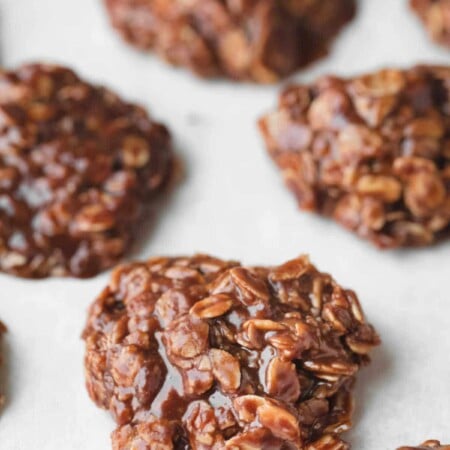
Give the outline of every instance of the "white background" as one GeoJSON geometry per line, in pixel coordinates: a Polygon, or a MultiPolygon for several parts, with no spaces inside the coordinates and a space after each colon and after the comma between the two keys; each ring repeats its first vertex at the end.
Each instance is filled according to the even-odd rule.
{"type": "MultiPolygon", "coordinates": [[[[165,205],[152,231],[144,234],[134,258],[160,254],[189,254],[196,251],[209,252],[222,257],[239,259],[248,264],[276,264],[307,251],[320,269],[331,272],[337,280],[357,291],[367,314],[383,338],[384,346],[374,353],[373,364],[359,376],[354,430],[347,435],[356,450],[392,450],[402,444],[416,444],[431,437],[450,442],[450,242],[424,250],[380,252],[329,221],[298,212],[292,197],[282,185],[281,178],[267,157],[254,123],[257,117],[274,106],[279,86],[263,87],[197,80],[184,71],[171,69],[152,57],[136,52],[121,42],[108,25],[100,0],[0,0],[2,64],[11,67],[26,61],[52,61],[72,66],[88,79],[112,87],[127,98],[145,104],[155,116],[169,125],[175,138],[177,151],[185,162],[186,177],[165,205]]],[[[25,281],[0,274],[0,317],[8,324],[6,392],[9,400],[0,419],[0,450],[110,450],[109,434],[115,426],[110,416],[90,403],[84,388],[82,331],[87,307],[107,281],[108,273],[88,281],[65,280],[25,281]]],[[[358,18],[339,38],[330,57],[300,74],[297,79],[308,81],[323,73],[354,74],[390,65],[407,66],[420,62],[450,62],[450,54],[428,42],[419,24],[406,7],[407,0],[362,0],[358,18]]]]}

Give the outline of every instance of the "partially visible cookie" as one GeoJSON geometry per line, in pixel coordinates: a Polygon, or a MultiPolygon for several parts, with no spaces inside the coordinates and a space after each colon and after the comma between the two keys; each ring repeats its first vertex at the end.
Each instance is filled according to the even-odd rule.
{"type": "Polygon", "coordinates": [[[339,30],[355,15],[355,0],[192,0],[188,1],[174,0],[104,0],[113,25],[127,41],[139,48],[153,50],[172,64],[187,67],[202,77],[225,76],[239,80],[248,80],[264,83],[277,81],[325,54],[339,30]]]}
{"type": "Polygon", "coordinates": [[[386,70],[350,79],[326,77],[311,85],[290,86],[281,94],[277,110],[261,118],[260,125],[270,155],[281,170],[285,183],[296,197],[300,208],[328,216],[382,248],[427,245],[449,234],[450,228],[450,67],[421,66],[408,70],[386,70]]]}
{"type": "Polygon", "coordinates": [[[406,446],[408,447],[402,447],[396,450],[426,450],[430,449],[443,450],[450,450],[450,445],[441,445],[440,441],[434,440],[429,440],[417,447],[412,447],[406,446]]]}
{"type": "Polygon", "coordinates": [[[114,450],[193,449],[215,450],[258,449],[302,450],[349,449],[341,439],[339,435],[350,427],[353,407],[352,390],[357,373],[369,360],[369,352],[380,342],[377,334],[365,318],[355,293],[340,286],[328,275],[317,270],[305,256],[275,267],[249,267],[203,255],[193,257],[157,258],[120,267],[114,272],[108,285],[90,308],[84,335],[86,343],[85,371],[88,392],[97,405],[110,411],[120,427],[113,434],[114,450]]]}
{"type": "MultiPolygon", "coordinates": [[[[2,368],[3,362],[2,346],[3,342],[3,335],[6,333],[7,329],[5,325],[0,321],[0,369],[2,368]]],[[[4,393],[0,391],[0,409],[2,408],[5,402],[5,398],[4,393]]]]}
{"type": "Polygon", "coordinates": [[[410,4],[412,8],[423,22],[431,38],[438,43],[450,48],[450,0],[410,0],[410,4]]]}
{"type": "Polygon", "coordinates": [[[151,120],[143,108],[125,102],[107,89],[89,84],[67,68],[45,65],[25,65],[14,71],[0,71],[0,270],[19,276],[40,278],[53,275],[92,276],[118,262],[126,252],[136,232],[145,208],[155,197],[168,180],[172,170],[172,155],[170,135],[165,127],[151,120]]]}

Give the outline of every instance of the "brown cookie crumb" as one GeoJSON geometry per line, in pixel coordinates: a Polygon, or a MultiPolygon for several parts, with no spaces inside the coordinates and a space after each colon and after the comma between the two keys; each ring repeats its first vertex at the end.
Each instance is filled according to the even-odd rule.
{"type": "Polygon", "coordinates": [[[429,440],[416,447],[408,447],[410,446],[398,448],[400,449],[397,450],[426,450],[430,449],[443,450],[450,450],[450,444],[449,446],[445,445],[441,445],[440,441],[434,440],[429,440]]]}
{"type": "Polygon", "coordinates": [[[108,285],[91,307],[84,333],[86,344],[85,371],[89,394],[98,406],[109,410],[120,427],[113,433],[113,448],[119,450],[164,448],[169,449],[235,449],[242,448],[317,450],[349,448],[338,436],[351,426],[353,384],[360,367],[369,361],[368,352],[380,342],[378,336],[365,319],[355,293],[339,286],[329,275],[319,272],[304,256],[277,267],[248,267],[203,255],[191,257],[157,258],[120,267],[114,272],[108,285]]]}
{"type": "Polygon", "coordinates": [[[128,42],[141,49],[154,51],[173,65],[187,67],[198,75],[205,77],[225,76],[238,80],[249,80],[264,83],[273,82],[288,75],[325,54],[339,30],[353,18],[356,8],[354,0],[200,0],[180,1],[155,0],[104,0],[113,25],[128,42]]]}
{"type": "Polygon", "coordinates": [[[450,48],[450,0],[410,0],[411,7],[417,14],[424,24],[430,37],[436,42],[450,48]]]}
{"type": "Polygon", "coordinates": [[[70,275],[77,277],[90,277],[118,262],[129,247],[144,209],[167,181],[172,170],[172,155],[170,137],[166,127],[152,121],[142,108],[125,102],[105,88],[89,85],[67,68],[45,65],[25,65],[14,71],[0,71],[0,270],[19,276],[35,278],[70,275]]]}
{"type": "Polygon", "coordinates": [[[328,216],[382,248],[427,245],[448,234],[450,227],[450,68],[421,66],[408,70],[386,70],[350,79],[326,77],[309,86],[291,86],[281,94],[278,109],[261,119],[260,126],[271,156],[282,172],[286,184],[295,195],[301,208],[328,216]]]}

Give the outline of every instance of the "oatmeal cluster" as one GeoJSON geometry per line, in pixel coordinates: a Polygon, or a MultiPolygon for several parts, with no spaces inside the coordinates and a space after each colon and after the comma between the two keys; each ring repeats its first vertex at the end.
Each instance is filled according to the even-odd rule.
{"type": "MultiPolygon", "coordinates": [[[[0,320],[0,350],[4,350],[1,347],[2,347],[3,339],[4,334],[7,332],[7,328],[0,320]]],[[[5,402],[5,396],[1,391],[0,393],[0,411],[3,406],[5,402]]],[[[0,369],[2,368],[3,362],[3,355],[4,354],[0,353],[0,369]]]]}
{"type": "Polygon", "coordinates": [[[301,208],[328,216],[382,248],[426,245],[449,233],[450,227],[450,68],[420,66],[407,71],[387,70],[351,79],[326,77],[309,86],[291,86],[281,94],[278,109],[261,119],[260,126],[271,156],[281,171],[287,186],[295,195],[301,208]]]}
{"type": "Polygon", "coordinates": [[[165,127],[152,121],[142,108],[124,102],[107,89],[90,85],[66,68],[44,65],[25,65],[14,71],[0,71],[0,270],[20,276],[37,278],[55,275],[91,276],[119,261],[127,250],[148,202],[158,193],[169,177],[172,166],[172,154],[169,133],[165,127]]]}
{"type": "Polygon", "coordinates": [[[410,446],[398,448],[400,449],[397,450],[427,450],[431,449],[440,450],[450,450],[450,446],[445,445],[441,445],[440,441],[434,440],[429,440],[417,447],[408,447],[410,446]]]}
{"type": "Polygon", "coordinates": [[[338,436],[351,426],[352,389],[357,371],[369,361],[368,354],[379,342],[377,334],[366,321],[355,293],[340,286],[328,275],[320,272],[304,256],[277,267],[244,267],[234,262],[226,262],[206,255],[198,255],[191,258],[155,258],[143,263],[125,265],[115,270],[108,285],[91,307],[84,333],[86,344],[85,370],[89,394],[98,406],[110,410],[119,427],[113,434],[113,445],[116,450],[185,449],[297,449],[320,450],[349,448],[338,436]]]}
{"type": "Polygon", "coordinates": [[[127,41],[141,49],[151,49],[172,64],[186,67],[202,77],[225,76],[240,80],[249,80],[264,83],[273,82],[324,55],[338,31],[353,17],[356,8],[353,0],[159,0],[104,0],[114,26],[127,41]]]}
{"type": "Polygon", "coordinates": [[[424,24],[430,36],[434,41],[450,48],[450,0],[410,0],[411,7],[417,14],[424,24]]]}

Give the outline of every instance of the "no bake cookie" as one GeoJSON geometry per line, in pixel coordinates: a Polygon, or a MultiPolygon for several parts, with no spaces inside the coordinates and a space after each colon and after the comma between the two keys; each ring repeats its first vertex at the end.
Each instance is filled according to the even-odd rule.
{"type": "Polygon", "coordinates": [[[442,445],[439,441],[435,440],[429,440],[417,447],[408,447],[410,446],[398,448],[400,449],[397,450],[427,450],[431,449],[440,450],[450,450],[450,446],[442,445]]]}
{"type": "Polygon", "coordinates": [[[281,94],[278,109],[261,119],[260,126],[270,154],[282,173],[286,184],[296,197],[300,208],[328,216],[382,248],[427,245],[448,234],[450,227],[450,68],[421,66],[408,70],[386,70],[350,79],[326,77],[311,85],[290,86],[281,94]]]}
{"type": "Polygon", "coordinates": [[[379,342],[377,334],[366,321],[355,293],[339,286],[329,275],[319,272],[304,256],[277,267],[247,267],[199,254],[193,257],[159,258],[122,266],[115,270],[107,286],[91,307],[84,333],[86,344],[85,372],[89,394],[98,406],[110,410],[119,427],[113,434],[114,450],[149,449],[281,449],[336,450],[349,448],[338,436],[350,427],[352,411],[352,389],[358,369],[369,361],[368,354],[379,342]]]}
{"type": "Polygon", "coordinates": [[[187,67],[202,77],[226,76],[240,80],[248,80],[265,83],[272,82],[289,74],[325,54],[337,32],[353,17],[355,10],[355,0],[125,0],[104,0],[113,25],[128,42],[141,49],[152,50],[174,65],[187,67]]]}
{"type": "MultiPolygon", "coordinates": [[[[0,321],[0,370],[3,369],[4,358],[3,355],[3,337],[7,330],[6,326],[0,321]]],[[[0,391],[0,410],[1,410],[5,402],[5,396],[3,392],[4,386],[0,386],[1,390],[0,391]]]]}
{"type": "Polygon", "coordinates": [[[171,138],[165,127],[151,120],[142,108],[125,102],[107,89],[88,84],[67,68],[45,65],[25,65],[14,71],[0,71],[0,270],[19,276],[40,278],[52,275],[92,276],[118,262],[129,247],[145,208],[168,180],[172,166],[171,138]]]}
{"type": "Polygon", "coordinates": [[[450,0],[410,0],[411,7],[417,14],[424,24],[428,33],[433,40],[442,45],[447,46],[450,50],[450,0]]]}

